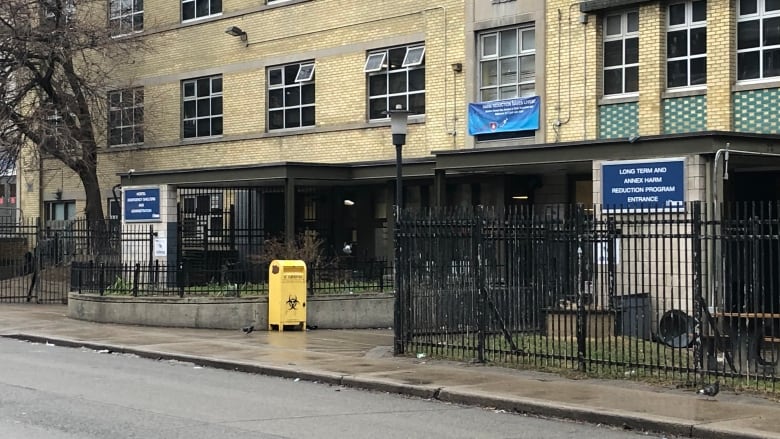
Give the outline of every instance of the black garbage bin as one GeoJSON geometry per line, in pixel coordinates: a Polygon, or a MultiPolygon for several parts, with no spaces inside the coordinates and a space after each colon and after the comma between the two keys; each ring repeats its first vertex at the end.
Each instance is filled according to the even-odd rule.
{"type": "Polygon", "coordinates": [[[635,337],[647,340],[652,338],[651,329],[652,313],[650,293],[637,293],[635,294],[627,294],[614,297],[614,302],[617,313],[616,330],[619,335],[635,337]]]}

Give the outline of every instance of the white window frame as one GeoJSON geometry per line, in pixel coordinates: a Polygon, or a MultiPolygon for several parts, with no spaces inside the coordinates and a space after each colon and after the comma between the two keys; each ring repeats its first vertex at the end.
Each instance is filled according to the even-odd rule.
{"type": "Polygon", "coordinates": [[[295,82],[298,83],[305,82],[309,82],[313,80],[314,75],[315,67],[314,63],[309,63],[307,64],[301,64],[296,75],[295,82]]]}
{"type": "Polygon", "coordinates": [[[223,89],[222,75],[216,75],[212,76],[195,78],[182,81],[182,137],[185,139],[220,137],[224,131],[224,124],[217,134],[213,128],[213,122],[218,119],[223,122],[223,112],[214,112],[213,106],[217,99],[220,101],[220,107],[224,108],[222,103],[223,89]],[[198,101],[209,100],[209,114],[198,116],[197,111],[198,101]],[[209,80],[209,94],[205,96],[198,95],[198,81],[209,80]],[[209,123],[209,134],[205,135],[198,135],[198,124],[207,120],[209,123]],[[195,108],[195,115],[188,117],[185,108],[188,102],[194,102],[195,108]],[[185,128],[187,122],[195,122],[195,134],[191,136],[187,136],[187,131],[185,128]],[[193,84],[195,94],[191,96],[186,96],[186,88],[188,84],[193,84]],[[219,91],[214,91],[217,79],[220,83],[219,91]]]}
{"type": "Polygon", "coordinates": [[[482,102],[486,101],[536,96],[536,50],[535,26],[519,26],[480,33],[478,38],[479,44],[478,52],[479,56],[478,76],[479,92],[478,100],[482,102]],[[514,53],[501,55],[500,51],[502,34],[512,31],[516,32],[515,39],[517,45],[514,53]],[[492,63],[496,73],[494,83],[485,84],[484,72],[492,63]],[[533,71],[524,75],[520,70],[523,59],[532,58],[533,71]],[[504,75],[500,74],[502,61],[513,61],[516,69],[504,75]],[[529,47],[523,46],[524,36],[532,35],[534,43],[529,47]],[[502,76],[510,75],[510,80],[502,81],[502,76]],[[510,94],[502,95],[502,88],[504,93],[510,94]],[[513,87],[515,92],[510,92],[513,87]]]}
{"type": "Polygon", "coordinates": [[[294,63],[270,67],[267,71],[267,88],[268,94],[266,114],[268,131],[277,131],[313,127],[316,123],[316,88],[315,65],[311,60],[306,62],[294,63]],[[281,93],[283,102],[279,105],[271,107],[273,103],[272,94],[281,93]],[[286,78],[285,70],[297,68],[294,78],[290,83],[286,78]],[[272,126],[272,118],[281,115],[281,127],[272,126]],[[304,102],[304,90],[310,91],[313,97],[311,102],[304,102]],[[286,102],[287,96],[293,96],[298,95],[298,101],[294,103],[286,102]],[[280,77],[281,83],[272,83],[272,77],[275,71],[280,77]],[[304,111],[308,114],[312,111],[311,118],[304,126],[304,111]],[[297,113],[297,119],[287,118],[292,114],[297,113]],[[307,67],[311,67],[308,76],[304,73],[307,67]]]}
{"type": "Polygon", "coordinates": [[[371,54],[367,57],[366,62],[364,66],[364,72],[367,73],[377,72],[381,70],[386,67],[385,62],[387,54],[386,52],[380,52],[371,54]],[[380,60],[377,64],[375,60],[380,60]]]}
{"type": "Polygon", "coordinates": [[[741,15],[741,9],[742,1],[737,0],[737,52],[736,60],[737,82],[742,84],[749,83],[758,83],[777,79],[780,75],[772,76],[764,76],[764,55],[765,51],[774,50],[780,50],[780,44],[766,45],[763,44],[764,24],[764,20],[776,18],[780,18],[780,9],[766,12],[766,7],[765,0],[755,0],[757,6],[756,13],[741,15]],[[758,45],[753,47],[739,49],[739,24],[758,21],[759,26],[758,45]],[[758,77],[740,79],[740,55],[746,54],[758,51],[758,77]]]}
{"type": "MultiPolygon", "coordinates": [[[[76,12],[75,0],[65,0],[62,11],[65,22],[69,22],[74,16],[76,12]]],[[[56,7],[56,0],[43,1],[44,15],[46,19],[53,19],[56,15],[54,11],[56,7]]]]}
{"type": "Polygon", "coordinates": [[[704,28],[706,37],[707,24],[706,17],[706,6],[707,0],[688,0],[680,2],[674,2],[667,5],[667,17],[666,21],[667,29],[667,88],[675,90],[686,89],[697,89],[706,88],[706,63],[707,53],[705,45],[705,52],[701,54],[691,54],[691,30],[704,28]],[[686,31],[686,55],[675,57],[669,57],[668,46],[669,33],[686,31]],[[687,73],[686,84],[677,86],[673,86],[669,85],[669,70],[670,63],[685,61],[687,68],[687,73]],[[691,62],[694,60],[703,60],[705,64],[705,76],[703,84],[691,84],[691,62]],[[675,25],[671,25],[671,14],[670,10],[673,6],[683,4],[685,8],[685,19],[683,23],[675,25]],[[694,21],[693,16],[693,4],[703,2],[705,5],[705,16],[703,20],[698,21],[694,21]]]}
{"type": "Polygon", "coordinates": [[[109,27],[111,28],[112,36],[119,36],[142,32],[144,24],[143,21],[144,12],[143,8],[137,10],[139,0],[109,0],[109,6],[108,10],[109,18],[109,27]],[[129,19],[130,27],[129,31],[124,31],[122,24],[129,19]],[[130,6],[123,11],[122,7],[126,3],[130,6]],[[140,17],[140,26],[136,27],[138,17],[140,17]],[[114,26],[115,21],[118,25],[114,26]]]}
{"type": "Polygon", "coordinates": [[[628,97],[635,97],[639,95],[638,86],[639,81],[637,77],[637,91],[626,91],[626,70],[635,68],[639,70],[639,61],[637,56],[637,62],[627,62],[626,57],[626,41],[633,39],[637,39],[637,46],[639,43],[639,21],[638,10],[628,10],[620,12],[610,13],[603,18],[603,41],[602,48],[603,52],[602,71],[602,92],[605,98],[628,97]],[[611,42],[622,41],[621,63],[611,66],[606,66],[606,45],[611,42]],[[621,69],[621,92],[607,94],[605,84],[607,81],[606,71],[617,70],[621,69]],[[608,28],[607,23],[610,17],[616,16],[620,16],[620,32],[617,34],[608,34],[608,28]],[[637,17],[637,30],[628,30],[628,16],[635,13],[637,17]]]}
{"type": "Polygon", "coordinates": [[[424,59],[425,51],[425,46],[418,46],[416,47],[411,47],[407,48],[405,56],[401,66],[405,68],[417,66],[421,65],[424,59]]]}
{"type": "Polygon", "coordinates": [[[425,114],[425,67],[424,44],[420,43],[411,44],[370,51],[367,55],[366,63],[363,70],[367,72],[368,100],[368,118],[373,121],[380,120],[386,120],[390,117],[386,113],[387,109],[395,108],[398,103],[406,110],[410,111],[412,115],[418,115],[425,114]],[[391,79],[397,75],[405,75],[404,85],[405,89],[401,91],[392,91],[391,79]],[[423,88],[418,90],[411,90],[410,75],[417,75],[421,70],[423,81],[423,88]],[[419,62],[415,61],[404,67],[404,64],[408,59],[410,51],[423,47],[419,62]],[[369,60],[373,58],[380,58],[380,54],[384,54],[384,60],[379,69],[368,69],[369,60]],[[375,79],[384,80],[384,86],[381,93],[372,91],[372,83],[375,79]],[[395,58],[399,61],[398,65],[391,65],[392,59],[391,52],[397,53],[404,49],[404,56],[395,58]],[[382,110],[377,112],[373,111],[372,102],[383,103],[382,110]],[[419,103],[415,105],[410,104],[411,99],[415,99],[419,103]],[[422,99],[422,112],[419,106],[420,99],[422,99]],[[374,118],[372,113],[376,113],[374,118]]]}
{"type": "Polygon", "coordinates": [[[212,11],[211,5],[213,0],[181,0],[181,13],[182,23],[192,22],[206,18],[218,16],[221,16],[224,5],[224,0],[220,4],[220,11],[212,11]],[[197,15],[197,1],[209,1],[209,13],[205,15],[197,15]],[[194,16],[191,18],[184,18],[184,12],[185,4],[189,4],[193,4],[194,16]]]}
{"type": "Polygon", "coordinates": [[[109,147],[143,144],[144,140],[144,121],[145,117],[144,100],[144,90],[141,86],[135,88],[125,89],[112,91],[108,93],[109,99],[108,108],[109,106],[108,131],[107,143],[109,147]],[[113,137],[111,133],[114,129],[123,130],[130,130],[134,141],[124,142],[124,136],[120,135],[120,143],[112,143],[113,137]],[[115,100],[112,98],[119,94],[118,105],[114,105],[115,100]],[[118,124],[114,124],[111,120],[118,120],[118,124]],[[118,114],[118,117],[112,117],[111,114],[118,114]]]}

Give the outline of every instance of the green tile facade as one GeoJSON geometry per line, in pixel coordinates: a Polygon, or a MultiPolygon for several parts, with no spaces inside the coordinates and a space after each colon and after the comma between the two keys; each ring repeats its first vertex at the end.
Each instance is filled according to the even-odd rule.
{"type": "Polygon", "coordinates": [[[638,134],[639,130],[638,113],[638,103],[634,102],[630,103],[624,103],[599,106],[599,138],[605,139],[616,138],[626,138],[638,134]]]}
{"type": "Polygon", "coordinates": [[[734,130],[738,132],[748,132],[753,133],[776,134],[780,133],[780,119],[778,116],[777,110],[780,103],[780,89],[772,88],[739,92],[733,93],[734,123],[734,130]]]}
{"type": "Polygon", "coordinates": [[[691,132],[705,131],[707,128],[707,102],[706,95],[664,99],[663,104],[663,129],[664,134],[686,133],[691,132]]]}

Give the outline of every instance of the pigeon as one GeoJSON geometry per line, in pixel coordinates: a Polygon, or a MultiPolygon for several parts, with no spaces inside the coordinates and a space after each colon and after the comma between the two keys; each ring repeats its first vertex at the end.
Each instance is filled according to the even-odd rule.
{"type": "Polygon", "coordinates": [[[715,397],[719,392],[719,381],[715,381],[715,382],[706,386],[699,390],[698,390],[697,394],[704,395],[708,397],[715,397]]]}
{"type": "Polygon", "coordinates": [[[242,330],[245,334],[249,335],[250,333],[254,331],[254,326],[252,325],[244,327],[243,326],[242,330]]]}

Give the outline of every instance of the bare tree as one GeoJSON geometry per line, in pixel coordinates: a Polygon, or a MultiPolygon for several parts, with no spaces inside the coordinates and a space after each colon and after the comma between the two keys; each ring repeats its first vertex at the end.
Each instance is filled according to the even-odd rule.
{"type": "Polygon", "coordinates": [[[113,37],[106,19],[106,0],[0,0],[0,155],[5,155],[5,161],[18,160],[25,154],[34,154],[59,160],[78,175],[85,191],[86,219],[94,226],[103,223],[104,217],[97,166],[99,140],[105,137],[103,133],[106,119],[107,92],[117,86],[116,78],[128,75],[126,71],[141,47],[140,38],[128,37],[113,37]]]}

